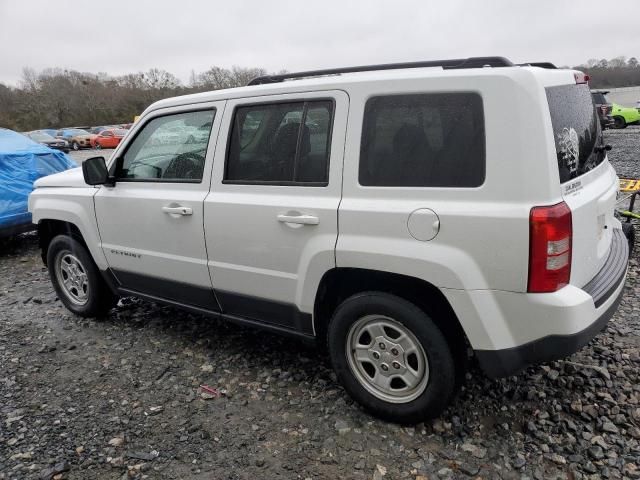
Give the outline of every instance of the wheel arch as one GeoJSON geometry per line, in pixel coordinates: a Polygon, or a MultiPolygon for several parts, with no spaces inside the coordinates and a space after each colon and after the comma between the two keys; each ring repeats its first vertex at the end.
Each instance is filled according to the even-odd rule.
{"type": "Polygon", "coordinates": [[[390,272],[367,269],[338,267],[325,272],[320,282],[315,299],[313,320],[315,333],[321,348],[326,346],[328,326],[334,311],[343,300],[357,293],[365,291],[381,291],[393,294],[415,304],[426,312],[441,330],[457,357],[465,357],[469,343],[466,334],[457,316],[449,302],[439,288],[427,281],[418,278],[390,272]]]}
{"type": "Polygon", "coordinates": [[[88,247],[81,232],[77,226],[73,223],[66,221],[51,219],[43,219],[38,222],[39,245],[41,249],[41,254],[43,262],[47,265],[47,254],[48,248],[52,240],[58,235],[66,235],[71,237],[81,243],[84,247],[88,249],[88,247]]]}

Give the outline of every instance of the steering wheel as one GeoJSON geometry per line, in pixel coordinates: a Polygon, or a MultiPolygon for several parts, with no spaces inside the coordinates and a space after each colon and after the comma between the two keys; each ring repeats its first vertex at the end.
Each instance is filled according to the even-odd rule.
{"type": "MultiPolygon", "coordinates": [[[[151,168],[155,173],[157,175],[153,178],[160,178],[162,173],[162,169],[154,165],[146,163],[142,161],[135,161],[130,164],[128,169],[127,172],[132,172],[135,168],[139,166],[143,166],[151,168]]],[[[136,177],[131,177],[134,178],[136,177]]]]}
{"type": "Polygon", "coordinates": [[[177,156],[171,160],[164,172],[161,178],[170,179],[201,179],[204,165],[204,159],[201,155],[191,152],[187,152],[177,156]]]}

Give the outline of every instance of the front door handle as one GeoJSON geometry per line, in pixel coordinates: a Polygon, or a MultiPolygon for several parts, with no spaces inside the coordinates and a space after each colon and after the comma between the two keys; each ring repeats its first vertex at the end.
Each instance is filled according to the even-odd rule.
{"type": "Polygon", "coordinates": [[[278,221],[284,223],[298,224],[307,225],[319,225],[319,219],[317,216],[309,215],[294,215],[278,214],[277,217],[278,221]]]}
{"type": "Polygon", "coordinates": [[[194,214],[193,213],[193,209],[191,207],[175,206],[164,206],[163,208],[162,206],[162,211],[167,214],[174,214],[181,215],[185,216],[194,214]]]}

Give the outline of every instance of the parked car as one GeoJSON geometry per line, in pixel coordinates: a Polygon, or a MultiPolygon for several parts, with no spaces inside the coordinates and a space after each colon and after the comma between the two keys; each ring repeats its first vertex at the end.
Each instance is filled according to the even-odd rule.
{"type": "Polygon", "coordinates": [[[107,148],[114,148],[118,146],[121,141],[125,136],[128,132],[128,130],[122,129],[107,129],[109,130],[104,130],[94,137],[92,138],[91,142],[93,147],[98,149],[107,148]]]}
{"type": "Polygon", "coordinates": [[[46,134],[55,138],[58,130],[54,129],[38,129],[40,130],[35,130],[35,132],[40,132],[46,134]]]}
{"type": "Polygon", "coordinates": [[[0,238],[14,235],[36,229],[31,220],[31,215],[28,211],[27,206],[28,195],[32,191],[34,181],[46,175],[64,171],[77,165],[63,153],[33,141],[29,138],[11,130],[0,128],[0,238]]]}
{"type": "Polygon", "coordinates": [[[61,138],[67,141],[73,150],[79,150],[83,148],[92,148],[91,140],[96,135],[94,135],[83,129],[61,129],[56,132],[56,138],[61,138]]]}
{"type": "Polygon", "coordinates": [[[338,378],[350,395],[373,413],[396,422],[417,422],[438,415],[449,403],[465,373],[469,348],[485,373],[492,377],[508,376],[530,364],[562,358],[578,350],[604,328],[618,306],[624,288],[629,251],[620,223],[613,215],[619,181],[609,160],[585,74],[573,70],[514,65],[501,56],[293,73],[257,78],[244,87],[161,100],[150,106],[111,157],[85,160],[82,174],[74,171],[39,180],[28,204],[40,234],[42,250],[58,298],[75,314],[90,317],[106,313],[120,296],[137,296],[317,343],[326,348],[338,378]],[[159,143],[154,140],[167,126],[202,129],[211,123],[206,143],[159,143]],[[307,117],[318,126],[309,129],[307,117]]]}
{"type": "Polygon", "coordinates": [[[113,129],[115,127],[111,126],[98,126],[88,129],[89,133],[96,135],[100,133],[105,130],[113,129]]]}
{"type": "Polygon", "coordinates": [[[611,116],[612,108],[612,104],[607,100],[606,96],[610,91],[598,90],[592,90],[591,92],[595,108],[599,118],[601,124],[601,128],[603,129],[611,128],[614,124],[613,117],[611,116]]]}
{"type": "Polygon", "coordinates": [[[628,125],[637,124],[640,122],[640,109],[633,107],[625,107],[621,105],[613,103],[612,106],[612,115],[614,122],[615,128],[626,128],[628,125]]]}
{"type": "Polygon", "coordinates": [[[27,132],[24,134],[32,140],[39,144],[47,146],[53,149],[59,150],[65,153],[70,153],[69,145],[67,141],[59,138],[55,138],[47,134],[42,131],[34,131],[30,132],[27,132]]]}

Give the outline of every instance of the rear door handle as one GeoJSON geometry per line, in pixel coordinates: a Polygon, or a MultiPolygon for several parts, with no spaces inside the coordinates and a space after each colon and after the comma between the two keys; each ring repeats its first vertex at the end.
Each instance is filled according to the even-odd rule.
{"type": "Polygon", "coordinates": [[[319,225],[319,219],[317,216],[309,215],[292,215],[278,214],[277,217],[278,221],[284,223],[298,224],[307,225],[319,225]]]}
{"type": "Polygon", "coordinates": [[[192,215],[193,211],[191,207],[186,207],[180,206],[174,207],[164,206],[163,208],[162,206],[162,211],[167,214],[176,214],[185,216],[192,215]]]}

